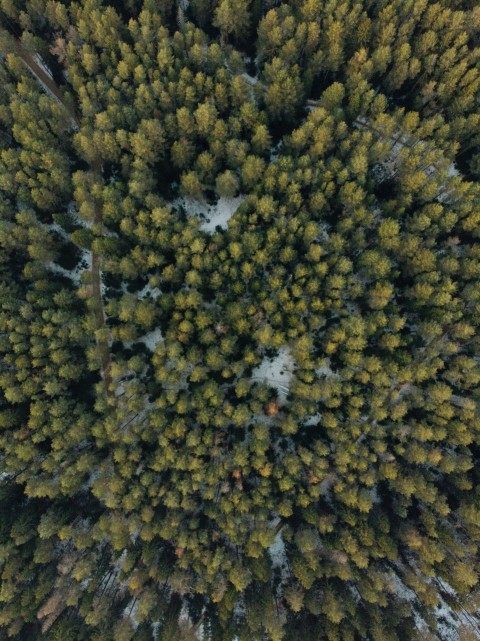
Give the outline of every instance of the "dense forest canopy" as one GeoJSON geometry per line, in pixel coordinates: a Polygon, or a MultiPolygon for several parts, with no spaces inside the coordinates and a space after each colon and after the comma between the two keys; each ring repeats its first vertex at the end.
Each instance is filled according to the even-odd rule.
{"type": "Polygon", "coordinates": [[[480,285],[480,6],[469,0],[0,0],[0,640],[22,641],[398,641],[471,641],[479,638],[480,466],[479,365],[480,285]]]}

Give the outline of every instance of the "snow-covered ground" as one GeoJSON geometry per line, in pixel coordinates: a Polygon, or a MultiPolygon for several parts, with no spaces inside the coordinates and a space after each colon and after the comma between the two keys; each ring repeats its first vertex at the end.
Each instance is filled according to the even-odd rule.
{"type": "Polygon", "coordinates": [[[48,269],[58,275],[74,280],[76,285],[78,286],[78,283],[73,272],[62,267],[51,261],[47,263],[48,269]]]}
{"type": "Polygon", "coordinates": [[[70,235],[64,230],[62,226],[56,223],[51,223],[53,224],[48,225],[48,229],[57,233],[63,238],[68,241],[70,240],[70,235]]]}
{"type": "Polygon", "coordinates": [[[244,79],[250,84],[253,85],[257,84],[258,80],[258,77],[256,76],[252,76],[245,72],[241,74],[244,79]]]}
{"type": "Polygon", "coordinates": [[[183,207],[188,216],[196,216],[202,221],[200,228],[203,232],[214,233],[218,225],[221,229],[227,229],[228,222],[238,209],[245,199],[245,196],[240,195],[234,198],[219,198],[215,205],[210,205],[204,201],[200,201],[188,198],[180,198],[173,202],[174,207],[183,207]]]}
{"type": "Polygon", "coordinates": [[[270,162],[275,162],[279,156],[281,152],[283,146],[283,142],[281,139],[276,145],[271,148],[270,157],[270,162]]]}
{"type": "Polygon", "coordinates": [[[81,284],[81,276],[84,271],[91,270],[92,262],[92,253],[88,250],[83,250],[82,256],[77,263],[76,267],[72,270],[68,270],[53,262],[46,263],[49,270],[57,274],[72,280],[77,288],[80,288],[81,284]]]}
{"type": "Polygon", "coordinates": [[[256,76],[252,76],[247,73],[242,73],[241,76],[245,79],[249,86],[249,96],[252,101],[255,101],[255,85],[256,85],[258,81],[258,77],[256,76]]]}
{"type": "Polygon", "coordinates": [[[322,376],[326,377],[330,377],[336,375],[334,371],[331,369],[330,364],[330,358],[326,359],[326,360],[325,364],[315,370],[317,376],[322,377],[322,376]]]}
{"type": "Polygon", "coordinates": [[[283,568],[287,566],[287,558],[285,544],[282,538],[282,533],[280,530],[276,535],[273,544],[268,548],[268,552],[272,560],[272,566],[274,567],[283,568]]]}
{"type": "MultiPolygon", "coordinates": [[[[472,629],[476,635],[476,638],[480,639],[480,635],[477,628],[479,624],[475,616],[461,610],[454,611],[440,595],[435,614],[437,621],[438,631],[437,638],[442,641],[462,641],[458,631],[461,628],[472,629]]],[[[397,596],[406,600],[410,603],[414,617],[416,626],[419,631],[427,633],[428,628],[426,623],[415,608],[416,594],[404,584],[399,575],[393,573],[391,576],[392,587],[397,596]]],[[[449,594],[455,598],[455,592],[449,585],[442,581],[441,586],[445,593],[449,594]]]]}
{"type": "Polygon", "coordinates": [[[278,354],[274,357],[264,357],[263,362],[252,370],[252,381],[264,381],[269,385],[276,388],[280,399],[285,401],[289,391],[289,386],[294,372],[295,364],[289,348],[283,347],[278,350],[278,354]]]}
{"type": "Polygon", "coordinates": [[[48,66],[45,63],[39,54],[36,54],[32,56],[37,65],[42,68],[42,69],[53,81],[53,76],[52,72],[48,66]]]}
{"type": "Polygon", "coordinates": [[[136,597],[133,597],[124,609],[123,614],[123,618],[129,618],[135,631],[138,627],[138,622],[136,618],[136,613],[138,609],[138,603],[136,597]]]}
{"type": "Polygon", "coordinates": [[[158,328],[145,335],[133,342],[137,343],[141,342],[145,344],[148,349],[153,353],[158,345],[163,339],[161,332],[162,331],[158,328]]]}
{"type": "Polygon", "coordinates": [[[91,229],[93,226],[93,222],[85,219],[81,217],[77,209],[75,201],[71,201],[68,206],[68,214],[72,219],[74,223],[81,226],[85,228],[91,229]]]}
{"type": "Polygon", "coordinates": [[[143,289],[139,291],[137,295],[140,300],[146,299],[147,298],[156,299],[161,295],[161,291],[160,289],[156,287],[151,287],[148,283],[143,289]]]}
{"type": "Polygon", "coordinates": [[[289,577],[289,567],[287,554],[285,544],[282,537],[281,520],[278,516],[269,523],[270,526],[276,528],[280,528],[277,532],[273,543],[268,548],[268,552],[272,561],[272,568],[279,570],[282,582],[287,581],[289,577]]]}

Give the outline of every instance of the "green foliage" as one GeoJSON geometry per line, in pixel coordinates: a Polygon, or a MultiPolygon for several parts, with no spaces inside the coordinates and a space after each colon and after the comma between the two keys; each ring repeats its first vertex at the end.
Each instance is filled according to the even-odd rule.
{"type": "Polygon", "coordinates": [[[395,641],[443,634],[434,614],[439,600],[460,611],[459,638],[470,638],[471,612],[478,610],[479,365],[480,281],[478,146],[480,139],[479,11],[473,2],[302,0],[298,2],[217,0],[206,2],[0,0],[0,554],[0,639],[98,641],[198,640],[262,640],[395,641]]]}

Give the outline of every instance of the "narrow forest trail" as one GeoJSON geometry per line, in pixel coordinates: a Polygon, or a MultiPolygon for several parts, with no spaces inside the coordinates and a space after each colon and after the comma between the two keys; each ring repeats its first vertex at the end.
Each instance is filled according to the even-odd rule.
{"type": "MultiPolygon", "coordinates": [[[[92,249],[92,262],[91,266],[92,282],[92,296],[94,303],[94,312],[96,323],[96,339],[100,357],[102,378],[105,384],[107,397],[113,395],[111,370],[112,364],[108,336],[102,291],[101,259],[101,255],[92,249]]],[[[101,204],[97,198],[94,199],[94,225],[99,227],[103,235],[103,214],[101,204]]],[[[103,181],[102,170],[102,166],[99,160],[95,160],[91,165],[94,175],[95,182],[99,182],[103,181]]]]}
{"type": "Polygon", "coordinates": [[[25,49],[17,39],[15,42],[15,54],[19,56],[27,67],[40,83],[47,92],[53,95],[56,99],[64,108],[68,113],[72,120],[72,123],[76,129],[80,129],[80,120],[70,107],[66,104],[64,97],[55,81],[48,75],[41,65],[39,65],[32,53],[25,49]]]}
{"type": "MultiPolygon", "coordinates": [[[[101,256],[98,252],[92,249],[92,262],[91,266],[92,286],[93,313],[95,320],[95,336],[101,364],[101,375],[105,385],[107,397],[112,395],[112,378],[111,373],[112,361],[110,351],[102,291],[101,256]]],[[[34,55],[26,49],[19,41],[15,39],[15,52],[47,92],[51,94],[64,108],[71,118],[73,126],[78,130],[82,127],[79,117],[66,102],[60,88],[35,59],[34,55]]],[[[101,203],[97,197],[94,201],[94,224],[103,234],[103,215],[101,203]]],[[[95,159],[90,165],[96,183],[103,183],[103,169],[100,159],[95,159]]]]}

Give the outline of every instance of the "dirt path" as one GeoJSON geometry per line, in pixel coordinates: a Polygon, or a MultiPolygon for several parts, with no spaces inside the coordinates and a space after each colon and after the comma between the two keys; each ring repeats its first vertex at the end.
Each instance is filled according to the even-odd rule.
{"type": "MultiPolygon", "coordinates": [[[[113,395],[111,371],[112,362],[108,338],[109,334],[107,330],[102,291],[101,260],[101,254],[92,250],[92,264],[91,268],[92,280],[92,295],[94,302],[94,313],[96,321],[96,328],[101,336],[96,338],[101,362],[101,373],[105,384],[107,397],[113,395]]],[[[100,228],[103,235],[103,225],[102,206],[99,200],[95,198],[94,205],[94,224],[100,228]]],[[[91,164],[95,179],[95,182],[103,182],[102,165],[98,160],[91,164]]]]}
{"type": "Polygon", "coordinates": [[[54,97],[65,109],[71,118],[76,129],[80,129],[80,121],[78,117],[66,103],[63,95],[58,86],[55,82],[37,62],[34,55],[23,47],[21,43],[17,40],[15,43],[15,54],[19,56],[31,72],[42,85],[44,89],[54,97]]]}
{"type": "MultiPolygon", "coordinates": [[[[100,358],[102,378],[105,384],[107,397],[112,395],[111,358],[102,292],[101,262],[101,254],[92,250],[92,267],[91,265],[93,312],[95,319],[96,340],[100,358]]],[[[36,60],[34,55],[23,47],[17,39],[15,46],[15,53],[19,56],[30,71],[37,79],[46,91],[52,95],[65,109],[71,118],[73,126],[79,131],[81,124],[80,119],[66,102],[60,88],[36,60]]],[[[100,200],[94,199],[94,224],[103,231],[102,217],[102,206],[100,200]]],[[[89,164],[97,183],[103,182],[103,169],[100,160],[96,160],[89,164]]]]}

